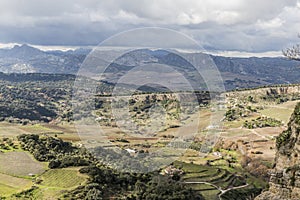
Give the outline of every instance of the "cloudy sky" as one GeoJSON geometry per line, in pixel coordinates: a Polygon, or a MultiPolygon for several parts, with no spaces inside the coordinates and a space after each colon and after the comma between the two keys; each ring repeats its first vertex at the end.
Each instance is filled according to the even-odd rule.
{"type": "Polygon", "coordinates": [[[79,46],[90,45],[96,45],[105,39],[119,32],[136,28],[154,26],[173,29],[184,33],[195,39],[206,49],[220,51],[238,51],[255,52],[278,51],[300,41],[297,36],[300,31],[300,0],[50,0],[0,0],[0,43],[25,43],[37,45],[79,46]]]}

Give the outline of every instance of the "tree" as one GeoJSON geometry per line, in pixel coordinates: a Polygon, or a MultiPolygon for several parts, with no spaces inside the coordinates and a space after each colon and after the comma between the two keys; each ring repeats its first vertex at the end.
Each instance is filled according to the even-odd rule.
{"type": "Polygon", "coordinates": [[[153,177],[151,181],[149,181],[146,185],[142,183],[138,182],[136,183],[135,188],[139,190],[137,191],[136,192],[136,199],[147,199],[151,200],[158,199],[163,199],[184,200],[189,199],[198,200],[202,200],[204,199],[202,195],[194,191],[190,188],[189,188],[181,182],[175,181],[169,177],[159,175],[154,177],[153,177]]]}
{"type": "Polygon", "coordinates": [[[101,191],[95,188],[92,189],[88,191],[86,196],[85,199],[88,200],[99,200],[103,199],[102,196],[102,195],[101,191]]]}
{"type": "MultiPolygon", "coordinates": [[[[300,61],[300,44],[297,44],[293,46],[282,51],[284,56],[292,60],[295,60],[300,61]]],[[[299,39],[300,38],[300,34],[298,34],[299,39]]]]}

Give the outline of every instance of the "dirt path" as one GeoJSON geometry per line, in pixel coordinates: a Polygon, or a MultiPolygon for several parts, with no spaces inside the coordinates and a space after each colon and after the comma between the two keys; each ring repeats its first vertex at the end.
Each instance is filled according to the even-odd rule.
{"type": "Polygon", "coordinates": [[[253,129],[251,129],[251,133],[252,133],[258,136],[263,138],[264,139],[269,140],[272,139],[266,136],[262,135],[255,130],[253,129]]]}

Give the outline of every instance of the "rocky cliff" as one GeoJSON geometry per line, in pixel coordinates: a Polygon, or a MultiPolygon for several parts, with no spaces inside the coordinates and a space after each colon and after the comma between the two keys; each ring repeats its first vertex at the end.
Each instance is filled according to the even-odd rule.
{"type": "Polygon", "coordinates": [[[283,96],[284,95],[295,96],[299,96],[300,92],[300,84],[297,84],[293,85],[285,85],[279,86],[281,85],[276,86],[264,87],[255,89],[251,89],[239,91],[232,91],[227,93],[226,96],[230,97],[234,97],[234,98],[238,96],[238,97],[243,96],[248,97],[249,95],[253,96],[257,96],[259,97],[268,95],[271,96],[279,95],[283,96]]]}
{"type": "Polygon", "coordinates": [[[264,192],[255,199],[258,200],[300,200],[300,135],[299,137],[300,129],[300,102],[296,107],[290,119],[287,130],[282,132],[277,138],[276,141],[277,150],[274,167],[271,173],[270,184],[269,190],[264,192]]]}

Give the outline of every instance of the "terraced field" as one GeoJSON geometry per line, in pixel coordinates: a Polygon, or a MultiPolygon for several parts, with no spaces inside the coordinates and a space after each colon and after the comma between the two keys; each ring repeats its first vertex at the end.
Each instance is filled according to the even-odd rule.
{"type": "Polygon", "coordinates": [[[185,172],[181,180],[195,190],[200,192],[207,199],[213,200],[216,199],[220,199],[220,196],[223,195],[232,190],[237,189],[247,188],[248,186],[253,180],[249,179],[249,180],[241,175],[238,175],[238,172],[231,172],[225,169],[212,166],[199,165],[187,163],[176,161],[173,165],[181,169],[185,172]]]}

